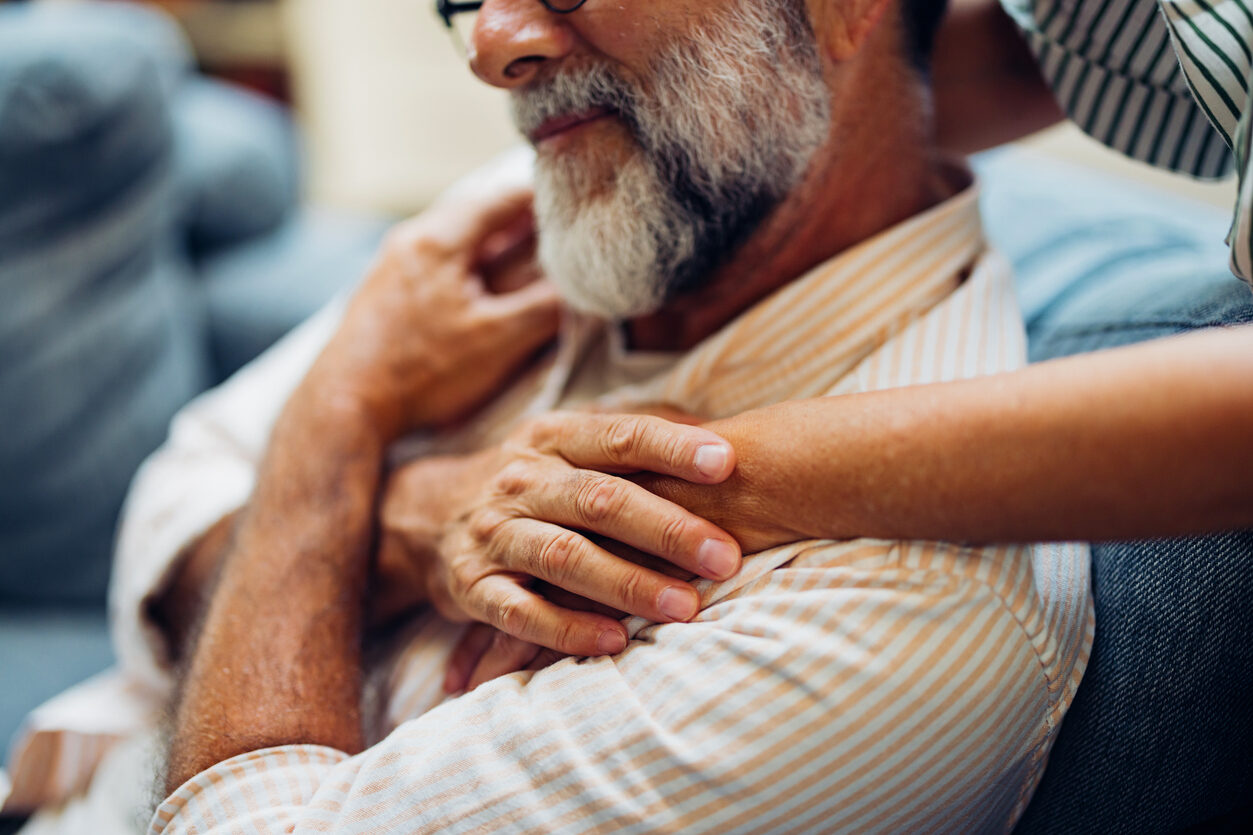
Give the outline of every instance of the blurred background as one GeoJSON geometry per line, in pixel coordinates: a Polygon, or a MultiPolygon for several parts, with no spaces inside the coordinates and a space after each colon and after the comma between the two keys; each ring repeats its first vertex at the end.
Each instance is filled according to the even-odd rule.
{"type": "MultiPolygon", "coordinates": [[[[457,50],[429,0],[150,0],[176,18],[191,42],[198,64],[206,73],[252,87],[291,106],[306,143],[305,179],[308,198],[322,205],[404,214],[421,208],[445,185],[517,140],[508,118],[504,94],[481,83],[468,72],[457,50]]],[[[1227,208],[1234,197],[1234,183],[1198,183],[1131,162],[1093,141],[1069,124],[1048,130],[1023,143],[1047,155],[1152,183],[1227,208]]],[[[43,0],[54,3],[76,3],[84,0],[43,0]]]]}
{"type": "MultiPolygon", "coordinates": [[[[165,436],[170,418],[189,398],[220,381],[363,274],[384,229],[398,217],[422,209],[444,186],[516,142],[503,94],[474,80],[429,0],[0,0],[0,680],[0,743],[9,738],[24,714],[44,699],[110,663],[104,601],[114,527],[131,474],[165,436]]],[[[1231,285],[1223,244],[1235,183],[1198,183],[1125,160],[1068,127],[1058,127],[981,160],[990,235],[1015,261],[1029,324],[1044,320],[1063,283],[1098,272],[1134,308],[1125,286],[1145,287],[1143,269],[1150,257],[1162,288],[1206,262],[1215,287],[1231,285]]]]}
{"type": "MultiPolygon", "coordinates": [[[[149,4],[167,11],[185,32],[199,68],[207,74],[247,86],[291,106],[302,131],[308,153],[305,163],[307,197],[324,205],[398,213],[418,210],[449,182],[517,140],[508,120],[504,94],[474,80],[429,0],[152,0],[149,4]]],[[[85,0],[43,0],[64,5],[85,0]]]]}

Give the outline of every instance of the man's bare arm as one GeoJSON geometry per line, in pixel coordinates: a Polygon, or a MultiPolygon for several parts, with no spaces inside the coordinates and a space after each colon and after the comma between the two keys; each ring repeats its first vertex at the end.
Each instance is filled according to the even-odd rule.
{"type": "Polygon", "coordinates": [[[167,784],[169,791],[215,763],[244,752],[300,741],[355,752],[361,748],[360,697],[360,627],[374,504],[385,439],[361,411],[323,400],[314,384],[299,389],[276,426],[254,497],[239,523],[233,546],[229,549],[190,664],[178,709],[167,784]]]}
{"type": "Polygon", "coordinates": [[[1253,327],[1202,332],[1114,350],[1038,364],[1017,372],[969,381],[787,403],[706,425],[735,445],[739,467],[723,485],[698,486],[666,478],[646,478],[649,487],[736,535],[747,552],[799,538],[884,537],[976,542],[1131,539],[1253,527],[1253,327]]]}
{"type": "MultiPolygon", "coordinates": [[[[376,267],[350,304],[339,329],[286,405],[275,426],[250,501],[228,535],[223,524],[224,547],[195,549],[177,575],[201,582],[212,573],[213,554],[222,554],[220,573],[192,651],[180,695],[167,784],[172,789],[215,762],[247,751],[287,743],[315,743],[355,752],[359,747],[360,633],[376,501],[386,447],[404,431],[451,421],[480,402],[556,331],[556,295],[542,283],[497,296],[487,291],[482,278],[480,243],[516,226],[529,207],[529,192],[518,190],[494,196],[464,192],[432,214],[396,230],[376,267]]],[[[175,580],[179,595],[189,592],[175,580]]]]}

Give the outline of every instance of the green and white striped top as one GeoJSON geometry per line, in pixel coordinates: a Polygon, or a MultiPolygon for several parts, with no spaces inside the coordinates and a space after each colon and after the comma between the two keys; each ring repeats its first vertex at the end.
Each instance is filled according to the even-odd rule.
{"type": "Polygon", "coordinates": [[[1247,176],[1250,153],[1249,79],[1253,55],[1253,0],[1000,0],[1022,30],[1061,106],[1077,125],[1094,138],[1127,155],[1153,165],[1204,178],[1224,177],[1235,166],[1241,178],[1229,239],[1232,272],[1253,284],[1253,176],[1247,176]]]}

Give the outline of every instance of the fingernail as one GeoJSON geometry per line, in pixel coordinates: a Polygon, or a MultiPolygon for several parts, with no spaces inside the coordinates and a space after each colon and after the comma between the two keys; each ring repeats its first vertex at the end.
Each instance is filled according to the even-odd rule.
{"type": "Polygon", "coordinates": [[[728,542],[712,538],[704,540],[698,551],[698,563],[701,573],[707,577],[722,579],[732,576],[738,568],[740,560],[737,550],[728,542]]]}
{"type": "Polygon", "coordinates": [[[694,594],[674,587],[665,589],[659,596],[658,605],[660,610],[668,619],[675,621],[686,621],[690,619],[696,614],[699,603],[694,594]]]}
{"type": "Polygon", "coordinates": [[[694,460],[694,465],[697,471],[706,477],[711,478],[721,477],[724,473],[728,462],[728,450],[724,444],[704,444],[697,449],[694,460]]]}
{"type": "Polygon", "coordinates": [[[619,632],[615,630],[606,630],[599,635],[597,642],[597,647],[600,652],[606,654],[615,654],[624,650],[626,645],[626,638],[619,632]]]}

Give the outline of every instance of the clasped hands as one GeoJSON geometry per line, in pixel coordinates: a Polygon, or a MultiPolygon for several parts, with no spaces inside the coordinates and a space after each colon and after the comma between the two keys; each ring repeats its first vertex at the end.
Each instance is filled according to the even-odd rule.
{"type": "MultiPolygon", "coordinates": [[[[367,616],[375,626],[424,603],[456,622],[477,622],[455,653],[444,686],[454,692],[534,662],[542,647],[563,654],[593,655],[620,652],[628,639],[619,618],[626,612],[658,621],[685,621],[696,615],[699,600],[690,578],[727,579],[739,569],[741,553],[736,539],[714,524],[630,481],[632,473],[652,473],[703,486],[725,481],[736,468],[732,445],[681,415],[562,412],[541,416],[515,428],[502,445],[466,456],[418,459],[387,473],[381,492],[373,588],[367,616]]],[[[556,336],[559,304],[551,288],[537,279],[529,189],[460,190],[391,235],[378,262],[347,308],[343,323],[305,381],[318,395],[351,406],[343,413],[363,415],[386,444],[415,429],[437,429],[467,418],[556,336]]]]}
{"type": "Polygon", "coordinates": [[[375,618],[385,618],[421,603],[430,603],[448,620],[488,625],[471,629],[453,656],[445,686],[451,693],[530,664],[542,648],[573,655],[613,654],[624,649],[628,637],[619,619],[625,612],[660,622],[687,621],[698,612],[699,596],[685,580],[698,576],[724,580],[739,570],[740,550],[736,540],[715,525],[635,484],[626,474],[644,471],[676,477],[694,484],[716,484],[734,471],[734,450],[711,431],[649,415],[614,415],[585,412],[555,412],[524,423],[500,446],[470,456],[421,459],[396,469],[388,478],[380,511],[381,535],[376,574],[375,618]]]}

